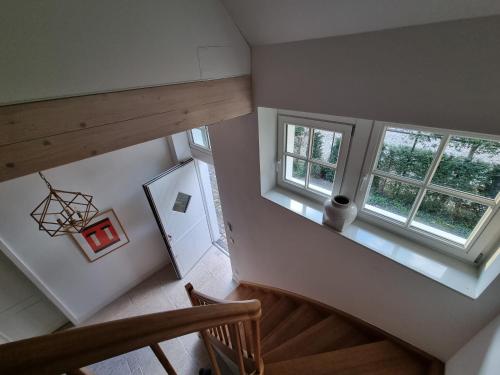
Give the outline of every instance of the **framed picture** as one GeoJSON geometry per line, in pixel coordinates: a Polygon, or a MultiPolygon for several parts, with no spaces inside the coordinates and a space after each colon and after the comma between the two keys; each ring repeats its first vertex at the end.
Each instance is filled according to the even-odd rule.
{"type": "Polygon", "coordinates": [[[123,246],[129,242],[129,240],[125,232],[114,211],[111,209],[101,213],[91,220],[88,226],[84,228],[82,232],[78,233],[72,235],[74,239],[81,249],[84,254],[91,262],[123,246]]]}

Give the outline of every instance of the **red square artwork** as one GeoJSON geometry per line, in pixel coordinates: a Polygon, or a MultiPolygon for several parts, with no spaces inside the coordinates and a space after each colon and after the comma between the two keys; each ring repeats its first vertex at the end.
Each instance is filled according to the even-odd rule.
{"type": "Polygon", "coordinates": [[[85,228],[82,234],[93,251],[96,253],[105,249],[120,240],[119,236],[116,230],[108,217],[95,223],[85,228]]]}
{"type": "Polygon", "coordinates": [[[73,238],[80,247],[85,256],[92,262],[129,243],[129,239],[115,213],[112,209],[100,213],[80,233],[73,234],[73,238]]]}

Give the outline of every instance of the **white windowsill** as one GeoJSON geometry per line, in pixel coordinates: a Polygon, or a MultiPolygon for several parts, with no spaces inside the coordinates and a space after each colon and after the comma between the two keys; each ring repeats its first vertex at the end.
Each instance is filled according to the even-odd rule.
{"type": "MultiPolygon", "coordinates": [[[[450,288],[475,300],[484,289],[478,288],[479,272],[477,268],[450,257],[363,221],[357,220],[342,232],[335,232],[367,248],[450,288]]],[[[274,188],[261,196],[328,229],[335,231],[322,223],[323,210],[321,204],[279,187],[274,188]]]]}

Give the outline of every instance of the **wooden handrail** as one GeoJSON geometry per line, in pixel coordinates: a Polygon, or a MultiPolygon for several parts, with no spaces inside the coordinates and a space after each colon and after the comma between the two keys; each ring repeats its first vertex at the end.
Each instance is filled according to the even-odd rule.
{"type": "Polygon", "coordinates": [[[4,375],[45,374],[59,374],[76,369],[134,350],[148,346],[156,347],[157,343],[197,331],[205,332],[210,329],[225,324],[236,324],[247,321],[257,321],[261,314],[261,306],[258,300],[245,301],[201,306],[140,316],[72,329],[52,334],[0,345],[0,374],[4,375]]]}

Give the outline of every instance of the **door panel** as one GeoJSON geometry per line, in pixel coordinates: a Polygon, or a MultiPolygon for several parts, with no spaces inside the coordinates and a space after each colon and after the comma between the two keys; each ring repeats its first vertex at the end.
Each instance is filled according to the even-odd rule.
{"type": "Polygon", "coordinates": [[[199,180],[194,160],[191,159],[178,165],[143,185],[144,189],[171,257],[172,262],[179,278],[183,277],[198,261],[205,252],[212,244],[199,180]],[[190,196],[188,201],[179,195],[190,196]],[[181,211],[185,206],[185,212],[181,211]]]}
{"type": "Polygon", "coordinates": [[[199,221],[189,233],[188,237],[176,242],[173,246],[176,261],[183,275],[187,273],[197,262],[202,257],[206,251],[212,244],[208,226],[205,219],[199,221]]]}

